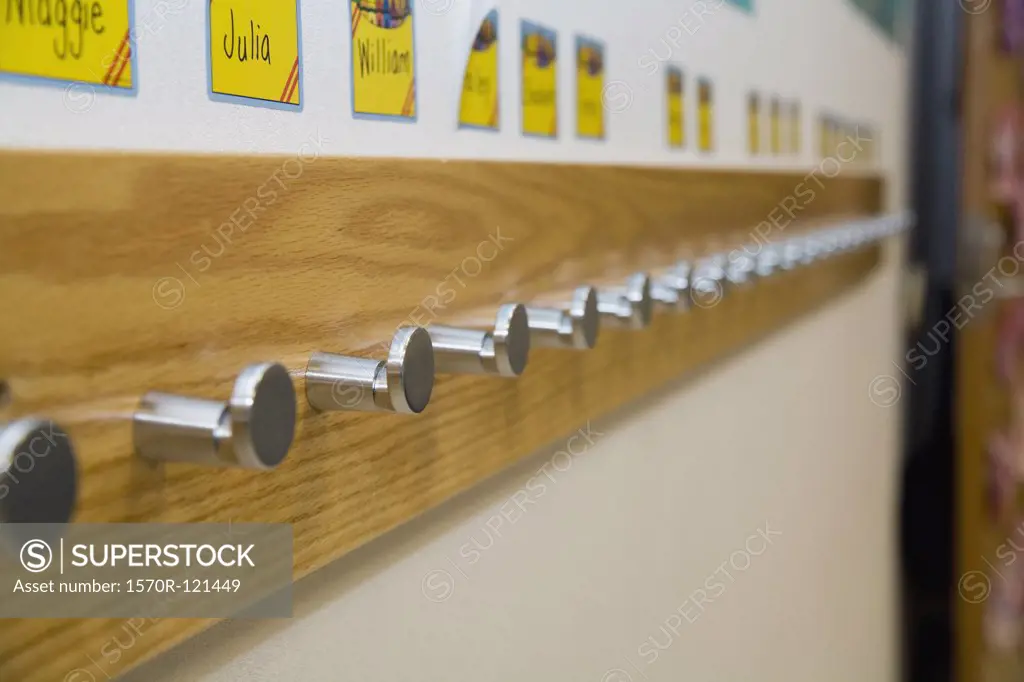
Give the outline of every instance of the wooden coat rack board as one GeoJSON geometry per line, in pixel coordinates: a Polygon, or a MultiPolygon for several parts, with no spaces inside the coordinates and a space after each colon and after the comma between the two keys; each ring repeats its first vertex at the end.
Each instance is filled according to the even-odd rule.
{"type": "MultiPolygon", "coordinates": [[[[862,280],[878,261],[877,245],[768,279],[710,309],[678,315],[658,314],[645,332],[603,331],[596,349],[584,353],[535,350],[521,380],[440,376],[429,408],[420,416],[312,412],[301,397],[295,443],[281,468],[267,472],[211,469],[187,464],[156,465],[133,455],[130,414],[145,391],[224,397],[241,365],[275,359],[298,374],[314,350],[358,355],[387,341],[399,324],[490,320],[501,301],[521,301],[668,265],[686,251],[698,253],[714,243],[731,249],[751,240],[753,227],[780,214],[777,206],[805,180],[805,175],[562,165],[322,158],[298,166],[281,157],[66,154],[3,152],[0,156],[0,376],[8,380],[12,397],[0,420],[38,413],[62,422],[77,443],[81,477],[76,522],[291,522],[295,541],[294,574],[297,579],[416,516],[593,419],[769,333],[862,280]],[[216,230],[256,202],[261,208],[246,228],[216,230]],[[477,269],[478,246],[500,235],[500,249],[477,269]],[[456,294],[442,306],[431,301],[444,281],[456,294]],[[268,182],[277,192],[272,204],[259,194],[268,182]]],[[[123,620],[0,620],[0,680],[51,681],[84,666],[124,624],[123,620]]],[[[823,180],[784,236],[840,218],[875,214],[881,207],[882,183],[877,177],[838,177],[823,180]]],[[[118,674],[212,625],[210,620],[163,620],[106,671],[118,674]]]]}

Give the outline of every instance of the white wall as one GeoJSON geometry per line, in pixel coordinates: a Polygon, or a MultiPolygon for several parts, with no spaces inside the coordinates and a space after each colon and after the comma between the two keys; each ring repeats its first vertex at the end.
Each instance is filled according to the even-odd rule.
{"type": "Polygon", "coordinates": [[[302,0],[304,107],[299,113],[210,101],[207,93],[204,0],[136,0],[139,34],[139,92],[137,97],[98,94],[0,81],[3,123],[0,127],[0,146],[212,151],[269,151],[293,154],[316,130],[326,139],[324,154],[491,158],[713,166],[812,167],[817,157],[816,117],[821,109],[880,127],[886,160],[894,160],[902,112],[894,105],[901,92],[905,62],[900,50],[871,28],[866,18],[845,0],[760,0],[754,16],[716,0],[701,0],[707,6],[720,5],[708,15],[697,16],[692,6],[699,0],[502,0],[502,130],[500,134],[455,129],[455,114],[468,33],[469,0],[422,0],[417,22],[419,120],[415,125],[352,119],[347,3],[340,0],[302,0]],[[520,18],[536,20],[559,30],[560,128],[563,132],[558,142],[523,138],[519,133],[518,34],[520,18]],[[700,156],[693,150],[695,86],[688,82],[689,151],[671,151],[666,147],[663,119],[664,69],[652,77],[639,63],[653,49],[683,66],[689,79],[698,74],[710,76],[715,83],[719,150],[711,156],[700,156]],[[572,36],[576,30],[607,41],[608,82],[621,81],[634,97],[627,110],[609,115],[608,141],[599,143],[574,139],[572,36]],[[802,100],[805,130],[802,158],[791,161],[747,156],[746,96],[750,89],[802,100]],[[673,27],[682,34],[678,48],[664,42],[673,27]],[[427,10],[430,6],[453,9],[440,14],[427,10]]]}
{"type": "MultiPolygon", "coordinates": [[[[127,677],[130,681],[481,681],[544,680],[604,682],[757,680],[761,682],[884,682],[896,678],[895,557],[898,408],[879,408],[869,400],[868,385],[898,358],[897,261],[893,259],[858,290],[738,357],[592,426],[604,435],[564,473],[555,472],[538,504],[488,535],[487,522],[551,458],[550,450],[307,578],[296,589],[296,617],[292,621],[223,623],[127,677]],[[743,570],[745,544],[767,524],[779,536],[743,570]],[[717,595],[702,613],[688,598],[702,587],[717,595]],[[651,636],[665,643],[668,631],[673,642],[651,663],[651,636]],[[474,541],[491,546],[477,556],[463,546],[474,541]]],[[[605,162],[711,167],[813,167],[817,148],[816,119],[821,108],[878,126],[890,209],[900,208],[904,199],[908,58],[843,0],[760,0],[754,18],[723,6],[674,52],[689,75],[706,74],[716,79],[718,151],[710,157],[668,151],[663,140],[662,73],[649,77],[636,63],[690,10],[690,0],[581,1],[503,0],[503,130],[499,135],[454,130],[455,84],[462,73],[451,48],[465,0],[447,14],[419,13],[419,123],[411,125],[353,120],[350,114],[345,4],[339,0],[303,0],[305,108],[297,114],[211,102],[206,96],[203,1],[175,0],[180,8],[140,45],[141,88],[137,98],[97,96],[83,114],[68,110],[62,89],[0,83],[0,146],[293,153],[316,129],[326,138],[326,153],[605,162]],[[628,110],[612,115],[607,143],[580,142],[565,133],[557,143],[520,138],[516,96],[518,18],[532,18],[559,29],[563,58],[574,29],[606,39],[610,53],[608,79],[626,83],[635,97],[628,110]],[[746,95],[750,88],[802,99],[805,130],[803,156],[790,162],[746,157],[746,95]]],[[[562,58],[562,131],[570,131],[571,60],[562,58]]],[[[138,0],[138,16],[144,21],[157,0],[138,0]]]]}

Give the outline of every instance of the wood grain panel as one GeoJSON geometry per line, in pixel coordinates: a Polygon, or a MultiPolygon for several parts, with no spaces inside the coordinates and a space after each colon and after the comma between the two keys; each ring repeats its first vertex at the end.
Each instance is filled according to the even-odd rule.
{"type": "MultiPolygon", "coordinates": [[[[840,177],[470,162],[293,158],[1,153],[0,163],[0,376],[10,381],[11,399],[0,418],[39,412],[63,422],[78,445],[83,476],[77,521],[289,522],[295,533],[295,574],[301,576],[451,497],[500,469],[685,372],[728,354],[851,286],[872,268],[878,256],[875,247],[771,280],[706,309],[682,316],[659,315],[649,332],[604,332],[596,350],[585,354],[536,350],[521,381],[441,376],[428,412],[418,417],[312,413],[301,400],[295,447],[279,470],[259,473],[144,463],[131,455],[130,413],[139,396],[150,389],[224,399],[239,368],[250,362],[277,359],[299,375],[310,352],[380,353],[398,324],[489,322],[501,301],[525,301],[587,281],[597,282],[670,263],[679,255],[747,242],[755,228],[776,238],[839,216],[873,214],[880,206],[881,184],[877,178],[840,177]],[[795,205],[796,220],[782,232],[767,221],[786,222],[795,205]]],[[[125,622],[112,620],[0,621],[0,680],[60,680],[77,668],[111,677],[206,627],[210,621],[178,620],[155,623],[113,662],[101,652],[114,635],[126,639],[125,622]]]]}
{"type": "MultiPolygon", "coordinates": [[[[957,416],[958,438],[956,458],[956,534],[955,581],[987,568],[983,561],[992,559],[1011,532],[995,526],[987,513],[987,446],[992,432],[1010,423],[1007,388],[999,383],[994,369],[998,337],[997,320],[993,314],[960,332],[957,350],[957,416]]],[[[1001,51],[1002,11],[964,14],[964,81],[961,102],[963,125],[963,153],[961,158],[963,230],[979,224],[977,218],[999,221],[1000,213],[992,197],[991,144],[997,114],[1019,105],[1021,93],[1021,60],[1001,51]]],[[[1009,682],[1024,678],[1024,667],[1017,652],[1000,653],[989,649],[984,632],[985,603],[975,605],[957,593],[955,606],[956,676],[963,682],[1009,682]]]]}

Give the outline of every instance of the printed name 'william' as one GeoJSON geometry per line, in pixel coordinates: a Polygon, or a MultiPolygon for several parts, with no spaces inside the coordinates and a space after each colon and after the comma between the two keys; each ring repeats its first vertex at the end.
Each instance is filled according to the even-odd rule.
{"type": "Polygon", "coordinates": [[[385,75],[412,74],[412,58],[410,50],[400,51],[390,47],[387,39],[377,38],[379,39],[359,39],[358,44],[359,64],[361,77],[374,74],[385,75]]]}

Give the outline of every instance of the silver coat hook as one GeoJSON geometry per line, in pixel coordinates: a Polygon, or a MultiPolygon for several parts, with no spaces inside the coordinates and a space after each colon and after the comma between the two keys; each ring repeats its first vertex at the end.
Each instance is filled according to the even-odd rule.
{"type": "Polygon", "coordinates": [[[658,275],[652,280],[651,289],[651,296],[655,303],[671,311],[682,312],[690,310],[692,302],[691,281],[693,266],[689,261],[681,261],[666,271],[658,275]]]}
{"type": "Polygon", "coordinates": [[[853,249],[858,250],[870,241],[870,239],[867,233],[867,223],[864,221],[859,221],[854,223],[852,228],[853,234],[853,249]]]}
{"type": "Polygon", "coordinates": [[[703,258],[696,263],[691,279],[691,298],[695,304],[702,308],[711,308],[718,304],[728,293],[731,283],[727,274],[728,259],[725,254],[717,253],[703,258]]]}
{"type": "Polygon", "coordinates": [[[806,235],[799,238],[801,246],[800,264],[805,266],[810,265],[819,260],[819,247],[816,238],[812,235],[806,235]]]}
{"type": "Polygon", "coordinates": [[[363,411],[377,411],[413,414],[421,413],[429,403],[434,383],[434,352],[429,333],[421,327],[400,327],[393,338],[387,359],[383,361],[324,353],[314,353],[307,364],[305,382],[307,400],[316,409],[324,411],[350,410],[363,411]]]}
{"type": "Polygon", "coordinates": [[[786,240],[782,247],[781,266],[783,270],[792,270],[800,265],[804,256],[804,250],[801,242],[797,237],[786,240]]]}
{"type": "Polygon", "coordinates": [[[0,424],[0,523],[64,523],[70,520],[76,504],[78,487],[78,470],[75,450],[67,433],[53,421],[39,418],[24,418],[0,424]]]}
{"type": "Polygon", "coordinates": [[[253,469],[271,469],[280,464],[287,454],[293,440],[296,418],[296,398],[293,384],[287,370],[280,364],[267,363],[247,366],[237,377],[230,399],[226,402],[151,392],[143,397],[133,419],[134,442],[137,454],[150,459],[253,469]]]}
{"type": "Polygon", "coordinates": [[[832,230],[823,235],[823,240],[825,255],[827,259],[837,255],[841,252],[839,239],[839,235],[837,231],[832,230]]]}
{"type": "Polygon", "coordinates": [[[499,308],[493,330],[489,331],[433,325],[427,327],[433,346],[436,371],[442,374],[477,374],[506,377],[518,377],[525,369],[530,351],[530,330],[526,308],[521,304],[505,304],[499,308]]]}
{"type": "Polygon", "coordinates": [[[741,287],[751,283],[757,274],[757,262],[755,257],[749,250],[748,245],[744,245],[741,249],[737,249],[731,252],[728,257],[728,262],[725,268],[725,276],[729,283],[737,287],[741,287]]]}
{"type": "Polygon", "coordinates": [[[813,240],[816,261],[819,260],[828,260],[832,255],[834,251],[828,234],[824,232],[814,235],[813,240]]]}
{"type": "Polygon", "coordinates": [[[679,293],[673,289],[664,285],[656,279],[652,280],[650,293],[653,304],[671,311],[678,311],[686,309],[685,303],[681,300],[679,293]]]}
{"type": "Polygon", "coordinates": [[[600,325],[597,290],[591,286],[582,286],[575,290],[571,300],[567,305],[553,307],[527,306],[526,311],[530,330],[532,347],[586,350],[591,349],[596,345],[600,325]]]}
{"type": "Polygon", "coordinates": [[[646,273],[636,273],[628,278],[623,286],[600,289],[598,293],[598,310],[602,318],[602,322],[613,328],[638,330],[649,326],[652,316],[651,277],[646,273]]]}
{"type": "Polygon", "coordinates": [[[781,267],[782,261],[781,249],[773,245],[765,245],[756,258],[755,271],[758,277],[764,278],[772,275],[781,267]]]}
{"type": "Polygon", "coordinates": [[[856,230],[850,227],[847,227],[842,230],[841,244],[844,252],[850,252],[856,249],[857,245],[856,230]]]}

